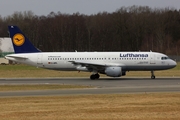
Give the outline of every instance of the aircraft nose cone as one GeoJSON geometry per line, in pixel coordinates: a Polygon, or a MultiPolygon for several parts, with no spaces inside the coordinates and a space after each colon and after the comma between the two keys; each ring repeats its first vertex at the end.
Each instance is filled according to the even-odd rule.
{"type": "Polygon", "coordinates": [[[176,67],[177,65],[177,63],[176,62],[172,60],[171,65],[172,67],[176,67]]]}

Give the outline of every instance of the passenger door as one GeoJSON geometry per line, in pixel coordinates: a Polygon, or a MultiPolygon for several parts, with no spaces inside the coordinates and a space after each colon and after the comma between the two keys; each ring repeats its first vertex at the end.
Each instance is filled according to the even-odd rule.
{"type": "Polygon", "coordinates": [[[43,64],[42,59],[43,55],[42,54],[38,54],[37,57],[37,67],[43,67],[43,64]]]}
{"type": "Polygon", "coordinates": [[[150,64],[156,64],[155,61],[155,59],[156,55],[154,54],[150,54],[150,64]]]}

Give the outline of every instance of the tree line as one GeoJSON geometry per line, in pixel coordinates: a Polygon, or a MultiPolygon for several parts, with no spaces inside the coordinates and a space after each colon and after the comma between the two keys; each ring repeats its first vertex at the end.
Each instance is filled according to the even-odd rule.
{"type": "Polygon", "coordinates": [[[123,51],[155,51],[164,53],[170,55],[180,55],[180,10],[172,8],[151,8],[147,6],[132,6],[130,7],[122,7],[118,9],[112,13],[104,12],[100,12],[96,14],[86,15],[78,13],[70,14],[64,14],[60,12],[52,12],[45,16],[37,16],[31,11],[20,12],[16,12],[9,16],[3,17],[0,16],[0,37],[8,37],[8,32],[7,25],[17,25],[26,35],[31,41],[34,45],[43,51],[51,51],[55,52],[64,51],[123,51]]]}

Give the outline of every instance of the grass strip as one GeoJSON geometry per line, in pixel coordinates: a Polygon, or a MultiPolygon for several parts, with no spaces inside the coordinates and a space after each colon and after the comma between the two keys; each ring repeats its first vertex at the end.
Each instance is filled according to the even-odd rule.
{"type": "Polygon", "coordinates": [[[39,97],[20,97],[4,98],[0,98],[0,116],[1,120],[12,120],[10,119],[17,120],[23,119],[30,120],[50,120],[48,119],[57,120],[104,120],[145,120],[178,120],[180,117],[180,93],[147,93],[145,94],[129,94],[107,95],[85,95],[65,96],[61,96],[39,97]]]}

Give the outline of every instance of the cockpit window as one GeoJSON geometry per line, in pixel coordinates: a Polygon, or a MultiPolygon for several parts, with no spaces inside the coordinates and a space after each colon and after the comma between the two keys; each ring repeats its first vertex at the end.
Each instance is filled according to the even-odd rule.
{"type": "Polygon", "coordinates": [[[161,60],[165,60],[170,59],[169,57],[161,57],[161,60]]]}

